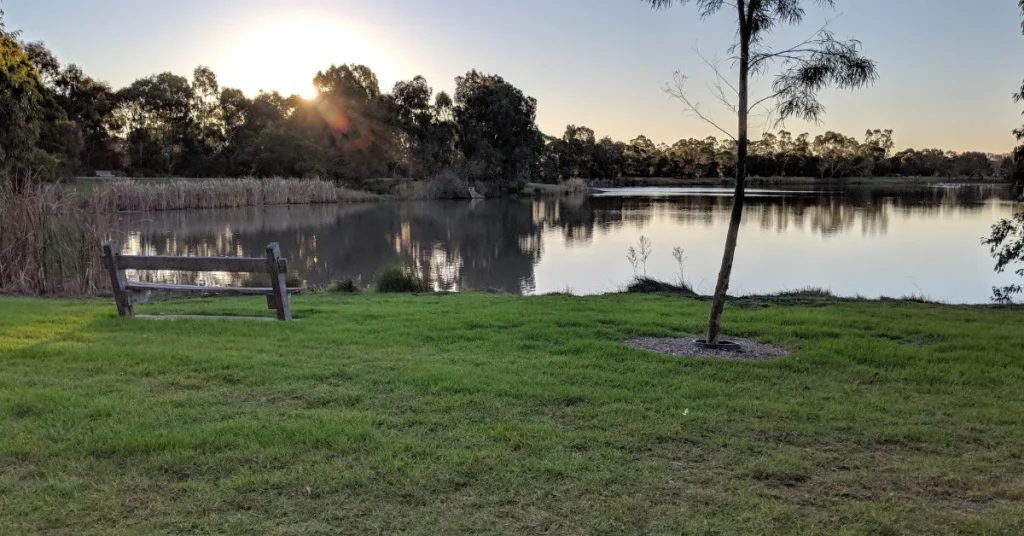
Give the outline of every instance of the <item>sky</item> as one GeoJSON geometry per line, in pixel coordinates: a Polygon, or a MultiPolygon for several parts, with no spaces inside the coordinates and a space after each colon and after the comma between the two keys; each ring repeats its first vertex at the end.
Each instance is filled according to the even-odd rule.
{"type": "MultiPolygon", "coordinates": [[[[715,75],[701,58],[718,59],[727,76],[736,77],[727,51],[734,38],[734,19],[724,12],[702,21],[692,4],[655,12],[639,0],[174,0],[0,0],[8,29],[21,29],[25,41],[43,40],[64,63],[77,63],[89,74],[119,89],[138,78],[166,71],[188,76],[197,65],[208,65],[218,73],[222,86],[238,87],[253,95],[261,89],[307,94],[316,71],[335,63],[365,63],[377,73],[385,92],[397,81],[423,74],[436,90],[454,90],[454,78],[473,68],[501,76],[538,100],[538,125],[546,134],[561,135],[567,124],[586,125],[600,135],[626,141],[642,134],[659,143],[721,134],[663,91],[677,71],[688,76],[687,95],[726,129],[734,132],[735,118],[713,98],[707,84],[715,75]]],[[[936,148],[959,151],[1008,152],[1015,144],[1011,131],[1024,121],[1011,95],[1021,87],[1024,43],[1017,2],[1010,0],[838,0],[835,11],[810,6],[803,25],[777,30],[767,41],[777,46],[799,43],[827,22],[838,38],[859,38],[865,54],[878,62],[880,78],[873,86],[855,91],[826,90],[819,96],[827,109],[819,125],[791,120],[784,127],[794,133],[834,130],[860,138],[867,129],[893,129],[897,148],[936,148]]],[[[771,81],[771,71],[754,83],[755,95],[766,93],[771,81]]]]}

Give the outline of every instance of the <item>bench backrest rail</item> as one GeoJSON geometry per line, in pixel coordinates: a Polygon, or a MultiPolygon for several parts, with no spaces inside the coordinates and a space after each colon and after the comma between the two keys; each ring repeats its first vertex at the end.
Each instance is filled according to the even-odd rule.
{"type": "Polygon", "coordinates": [[[103,259],[110,276],[111,284],[119,315],[123,317],[135,316],[131,290],[151,290],[189,292],[203,291],[225,294],[263,294],[267,296],[268,307],[276,310],[278,320],[292,320],[290,308],[290,294],[300,290],[287,288],[286,277],[288,271],[286,259],[282,258],[279,245],[275,242],[267,246],[265,258],[226,257],[125,256],[121,254],[119,243],[109,242],[103,245],[103,259]],[[236,273],[267,273],[272,287],[261,289],[246,289],[230,287],[207,287],[192,285],[157,284],[128,281],[125,270],[214,271],[236,273]]]}

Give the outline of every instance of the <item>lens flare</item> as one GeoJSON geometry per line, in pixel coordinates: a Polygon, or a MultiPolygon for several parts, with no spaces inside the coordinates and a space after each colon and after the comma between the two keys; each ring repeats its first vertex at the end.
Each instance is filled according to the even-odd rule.
{"type": "Polygon", "coordinates": [[[336,142],[340,147],[364,150],[370,146],[371,141],[367,126],[369,122],[356,113],[346,113],[343,105],[335,103],[330,96],[321,95],[316,98],[315,107],[317,111],[331,130],[336,142]]]}
{"type": "Polygon", "coordinates": [[[335,133],[349,133],[352,128],[352,123],[345,114],[341,108],[325,97],[317,98],[316,108],[321,116],[335,133]]]}

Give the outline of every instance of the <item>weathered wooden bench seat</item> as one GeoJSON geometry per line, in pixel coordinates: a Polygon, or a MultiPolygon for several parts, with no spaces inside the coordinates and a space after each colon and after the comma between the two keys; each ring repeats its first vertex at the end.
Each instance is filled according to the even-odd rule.
{"type": "Polygon", "coordinates": [[[302,292],[301,288],[288,288],[286,283],[287,261],[281,257],[279,245],[275,242],[266,247],[266,258],[220,257],[127,256],[120,253],[120,246],[113,241],[104,245],[103,252],[104,263],[110,275],[111,283],[119,314],[122,318],[134,316],[132,292],[152,291],[194,293],[209,293],[221,295],[266,295],[269,309],[276,310],[278,319],[285,321],[292,319],[290,308],[290,295],[302,292]],[[272,287],[263,288],[202,286],[128,281],[125,270],[153,270],[206,271],[240,273],[267,273],[272,287]]]}

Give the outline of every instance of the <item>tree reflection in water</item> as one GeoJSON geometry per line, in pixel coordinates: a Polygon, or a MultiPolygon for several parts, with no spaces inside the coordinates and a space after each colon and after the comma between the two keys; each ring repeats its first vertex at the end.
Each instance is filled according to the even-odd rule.
{"type": "MultiPolygon", "coordinates": [[[[727,225],[731,198],[713,191],[694,195],[643,197],[596,197],[582,196],[529,200],[429,201],[364,204],[254,207],[235,209],[163,212],[119,215],[114,234],[130,253],[170,255],[259,256],[268,242],[278,241],[297,272],[312,285],[322,285],[338,279],[353,279],[368,285],[381,268],[396,264],[405,266],[430,279],[438,290],[471,289],[529,293],[536,290],[535,268],[544,254],[544,234],[559,233],[566,248],[588,246],[598,236],[627,231],[638,236],[655,220],[687,227],[708,228],[727,225]]],[[[800,229],[826,238],[856,231],[867,237],[886,236],[893,218],[941,219],[984,210],[986,201],[1009,195],[991,187],[891,189],[864,187],[852,187],[832,190],[754,194],[748,200],[745,224],[758,226],[763,231],[785,234],[800,229]]],[[[211,284],[238,284],[241,276],[228,274],[149,273],[142,278],[211,284]]]]}

